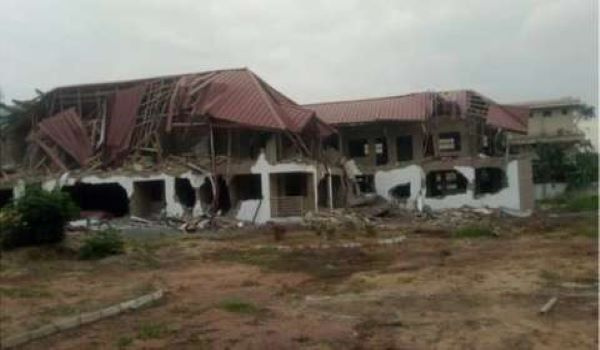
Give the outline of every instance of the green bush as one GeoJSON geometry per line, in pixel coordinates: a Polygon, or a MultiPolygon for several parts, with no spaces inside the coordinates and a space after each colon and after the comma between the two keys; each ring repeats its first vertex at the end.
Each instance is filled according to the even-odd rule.
{"type": "Polygon", "coordinates": [[[479,226],[465,226],[458,229],[454,232],[454,236],[460,238],[465,238],[486,237],[490,237],[495,235],[491,229],[485,227],[479,226]]]}
{"type": "Polygon", "coordinates": [[[79,253],[80,258],[85,260],[94,259],[100,259],[112,255],[120,254],[124,252],[124,242],[120,233],[116,230],[112,229],[107,229],[109,230],[100,231],[85,239],[83,244],[80,248],[79,253]]]}
{"type": "Polygon", "coordinates": [[[261,311],[257,306],[251,303],[235,298],[229,298],[231,299],[226,299],[221,302],[219,306],[222,309],[232,313],[245,314],[255,314],[261,311]]]}
{"type": "Polygon", "coordinates": [[[60,242],[64,239],[64,228],[67,222],[78,215],[79,210],[68,194],[58,191],[46,191],[40,188],[30,187],[25,190],[24,196],[17,198],[14,202],[0,210],[0,247],[7,249],[16,247],[48,244],[60,242]]]}
{"type": "Polygon", "coordinates": [[[598,207],[598,202],[599,198],[598,195],[581,195],[579,196],[575,196],[567,199],[565,204],[564,204],[566,211],[571,211],[575,212],[582,211],[597,211],[599,206],[598,207]]]}

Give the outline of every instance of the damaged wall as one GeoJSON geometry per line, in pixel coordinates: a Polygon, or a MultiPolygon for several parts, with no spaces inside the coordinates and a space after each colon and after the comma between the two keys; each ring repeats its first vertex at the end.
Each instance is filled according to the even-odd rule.
{"type": "Polygon", "coordinates": [[[527,168],[531,167],[529,159],[517,159],[509,162],[505,168],[507,183],[505,187],[495,193],[475,195],[475,166],[461,166],[447,167],[447,169],[453,169],[465,176],[468,181],[466,192],[438,197],[427,197],[427,191],[425,181],[426,173],[422,166],[412,165],[402,168],[385,171],[379,171],[375,173],[375,185],[377,194],[390,201],[395,201],[390,192],[396,185],[410,184],[410,195],[406,202],[407,207],[414,208],[420,203],[427,205],[433,209],[455,208],[464,206],[497,208],[504,207],[519,210],[528,210],[533,208],[532,196],[521,195],[534,189],[531,177],[527,178],[527,168]]]}
{"type": "MultiPolygon", "coordinates": [[[[69,177],[64,181],[53,179],[43,182],[42,187],[47,190],[52,190],[58,185],[73,185],[77,182],[88,184],[100,184],[117,183],[125,190],[130,201],[134,198],[135,183],[139,182],[160,181],[164,181],[164,189],[165,211],[167,215],[172,216],[179,217],[183,215],[185,211],[185,206],[180,203],[176,195],[175,184],[176,178],[181,178],[188,179],[193,188],[198,189],[202,184],[206,176],[188,171],[188,172],[174,176],[165,173],[129,176],[127,175],[101,176],[93,175],[79,178],[69,177]]],[[[200,215],[204,213],[200,201],[196,201],[193,211],[193,215],[200,215]]]]}

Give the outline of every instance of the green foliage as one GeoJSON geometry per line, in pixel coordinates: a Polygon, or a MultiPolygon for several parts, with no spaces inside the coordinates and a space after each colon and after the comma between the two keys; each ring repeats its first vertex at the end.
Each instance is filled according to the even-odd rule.
{"type": "Polygon", "coordinates": [[[572,169],[568,177],[568,183],[570,188],[584,188],[588,186],[592,183],[598,181],[598,153],[588,152],[583,152],[575,154],[572,169]]]}
{"type": "Polygon", "coordinates": [[[550,144],[541,144],[536,147],[537,160],[533,163],[534,181],[536,183],[567,182],[571,189],[583,188],[598,180],[598,153],[586,151],[578,152],[568,157],[560,145],[550,144]]]}
{"type": "Polygon", "coordinates": [[[57,190],[49,192],[37,187],[30,187],[25,190],[24,196],[18,198],[11,204],[0,210],[0,245],[4,248],[48,244],[60,242],[64,239],[64,227],[69,220],[77,216],[79,210],[68,194],[57,190]]]}
{"type": "Polygon", "coordinates": [[[80,247],[79,254],[80,258],[85,260],[94,259],[100,259],[112,255],[120,254],[124,252],[124,242],[120,233],[116,230],[112,229],[107,229],[109,230],[100,231],[85,239],[84,244],[80,247]]]}
{"type": "Polygon", "coordinates": [[[573,192],[568,192],[555,198],[540,200],[539,203],[546,209],[550,209],[558,211],[567,212],[594,211],[598,211],[598,195],[592,195],[573,192]]]}
{"type": "Polygon", "coordinates": [[[494,236],[494,232],[488,228],[480,226],[465,226],[458,229],[454,232],[454,236],[460,238],[467,238],[486,237],[490,237],[494,236]]]}
{"type": "Polygon", "coordinates": [[[537,160],[534,161],[533,166],[533,175],[535,183],[566,182],[569,173],[573,170],[572,165],[567,158],[563,149],[559,145],[551,144],[540,144],[536,146],[537,160]]]}
{"type": "Polygon", "coordinates": [[[220,304],[220,308],[229,312],[234,313],[250,315],[260,313],[261,309],[251,303],[235,298],[223,300],[220,304]]]}
{"type": "Polygon", "coordinates": [[[565,207],[566,210],[571,212],[582,211],[598,211],[598,195],[588,195],[586,196],[575,196],[566,200],[565,207]]]}

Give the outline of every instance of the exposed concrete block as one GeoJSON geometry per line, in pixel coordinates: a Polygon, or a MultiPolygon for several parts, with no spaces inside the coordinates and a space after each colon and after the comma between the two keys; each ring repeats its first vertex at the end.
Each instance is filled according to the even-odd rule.
{"type": "Polygon", "coordinates": [[[151,295],[145,295],[147,296],[143,296],[134,300],[131,307],[134,309],[135,309],[139,308],[148,303],[152,301],[153,299],[151,295]]]}
{"type": "Polygon", "coordinates": [[[110,307],[109,307],[102,310],[101,311],[103,317],[110,317],[118,314],[122,312],[120,305],[115,305],[110,307]]]}
{"type": "Polygon", "coordinates": [[[30,340],[30,336],[28,332],[21,334],[3,339],[1,344],[1,348],[4,349],[12,348],[24,343],[30,340]]]}
{"type": "Polygon", "coordinates": [[[3,339],[0,345],[1,349],[12,348],[18,346],[32,340],[44,337],[58,332],[64,330],[75,328],[81,325],[91,323],[101,319],[116,315],[128,309],[135,309],[147,304],[155,300],[162,298],[164,294],[163,290],[159,290],[155,292],[120,304],[114,305],[98,311],[86,313],[80,315],[59,320],[32,331],[3,339]]]}
{"type": "Polygon", "coordinates": [[[91,312],[83,314],[80,317],[81,324],[85,324],[93,322],[98,320],[102,318],[102,312],[100,311],[94,311],[96,312],[91,312]]]}
{"type": "Polygon", "coordinates": [[[135,301],[135,298],[134,300],[130,300],[125,302],[123,302],[119,304],[120,308],[124,311],[127,310],[132,309],[135,301]]]}
{"type": "Polygon", "coordinates": [[[29,339],[35,339],[47,336],[55,333],[59,331],[59,329],[53,324],[48,324],[37,329],[29,332],[29,339]]]}
{"type": "Polygon", "coordinates": [[[79,316],[75,317],[72,317],[63,319],[53,322],[57,329],[61,331],[66,330],[77,327],[81,324],[81,321],[79,316]]]}

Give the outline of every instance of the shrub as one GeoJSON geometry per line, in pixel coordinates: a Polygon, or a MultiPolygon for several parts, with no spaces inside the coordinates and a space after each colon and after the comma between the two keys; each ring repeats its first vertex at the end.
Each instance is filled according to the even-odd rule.
{"type": "Polygon", "coordinates": [[[80,258],[85,260],[92,259],[100,259],[112,255],[121,254],[124,250],[124,242],[122,237],[118,231],[113,229],[107,229],[109,230],[100,231],[85,239],[84,244],[80,247],[79,254],[80,258]]]}
{"type": "Polygon", "coordinates": [[[598,195],[581,195],[579,196],[575,196],[566,200],[565,207],[566,210],[575,212],[580,211],[597,211],[599,206],[598,205],[598,195]]]}
{"type": "Polygon", "coordinates": [[[465,238],[486,237],[490,237],[495,235],[493,231],[488,228],[480,226],[467,226],[457,229],[454,233],[454,237],[465,238]]]}
{"type": "Polygon", "coordinates": [[[35,187],[30,187],[25,190],[24,196],[18,198],[11,204],[1,210],[0,219],[0,245],[4,248],[12,248],[24,246],[48,244],[60,242],[64,239],[64,228],[68,220],[77,216],[79,210],[68,194],[56,190],[51,192],[35,187]]]}
{"type": "Polygon", "coordinates": [[[232,298],[230,299],[226,299],[221,302],[219,306],[222,309],[232,313],[245,314],[255,314],[261,311],[256,305],[236,298],[232,298]]]}

